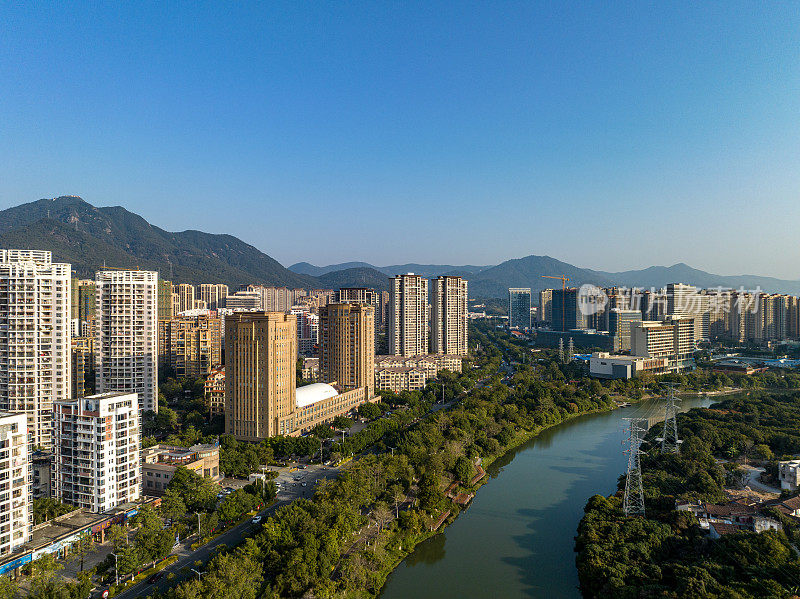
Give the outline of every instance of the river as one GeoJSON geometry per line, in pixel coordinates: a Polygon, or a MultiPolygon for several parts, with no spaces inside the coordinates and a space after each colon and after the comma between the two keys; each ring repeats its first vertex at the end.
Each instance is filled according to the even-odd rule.
{"type": "MultiPolygon", "coordinates": [[[[597,493],[608,495],[615,491],[618,477],[626,470],[627,458],[622,452],[625,438],[623,418],[663,414],[663,400],[650,400],[633,406],[604,413],[584,415],[542,432],[539,436],[495,461],[488,470],[491,480],[479,490],[470,507],[441,533],[418,545],[388,578],[380,599],[434,598],[443,599],[580,598],[574,551],[574,537],[587,499],[597,493]]],[[[690,396],[682,401],[682,408],[706,407],[716,400],[690,396]]]]}

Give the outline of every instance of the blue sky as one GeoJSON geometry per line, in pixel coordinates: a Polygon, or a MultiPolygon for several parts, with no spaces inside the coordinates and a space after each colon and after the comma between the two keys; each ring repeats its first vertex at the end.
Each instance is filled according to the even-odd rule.
{"type": "Polygon", "coordinates": [[[0,209],[44,197],[75,194],[96,205],[122,205],[167,230],[197,229],[235,234],[288,265],[301,259],[320,264],[359,259],[381,264],[409,262],[490,264],[530,254],[547,254],[580,266],[614,270],[680,262],[723,274],[754,273],[799,279],[797,231],[800,223],[800,3],[677,2],[589,3],[356,3],[143,3],[0,5],[0,209]]]}

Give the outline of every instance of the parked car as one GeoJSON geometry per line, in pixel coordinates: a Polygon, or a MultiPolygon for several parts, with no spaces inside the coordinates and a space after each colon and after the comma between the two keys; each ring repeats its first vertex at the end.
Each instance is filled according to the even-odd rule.
{"type": "Polygon", "coordinates": [[[163,572],[158,572],[149,577],[148,582],[149,584],[153,584],[160,580],[163,576],[163,572]]]}

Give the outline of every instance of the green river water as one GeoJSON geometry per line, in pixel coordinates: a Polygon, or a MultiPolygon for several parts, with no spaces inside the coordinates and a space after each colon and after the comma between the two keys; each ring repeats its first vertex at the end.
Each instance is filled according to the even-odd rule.
{"type": "MultiPolygon", "coordinates": [[[[627,458],[622,452],[625,438],[623,418],[663,414],[664,401],[650,400],[633,406],[604,413],[581,416],[548,430],[494,462],[488,470],[491,480],[479,490],[470,507],[441,533],[419,545],[390,576],[380,599],[434,598],[439,599],[580,598],[574,558],[574,538],[587,498],[598,493],[607,495],[615,491],[617,478],[626,470],[627,458]]],[[[707,407],[715,400],[697,397],[683,399],[682,408],[707,407]]]]}

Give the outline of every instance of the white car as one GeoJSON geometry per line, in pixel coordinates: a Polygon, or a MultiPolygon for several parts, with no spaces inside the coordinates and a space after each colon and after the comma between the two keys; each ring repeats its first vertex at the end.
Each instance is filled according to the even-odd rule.
{"type": "Polygon", "coordinates": [[[258,515],[259,516],[255,516],[252,520],[252,524],[258,524],[261,522],[262,518],[262,516],[258,515]]]}

